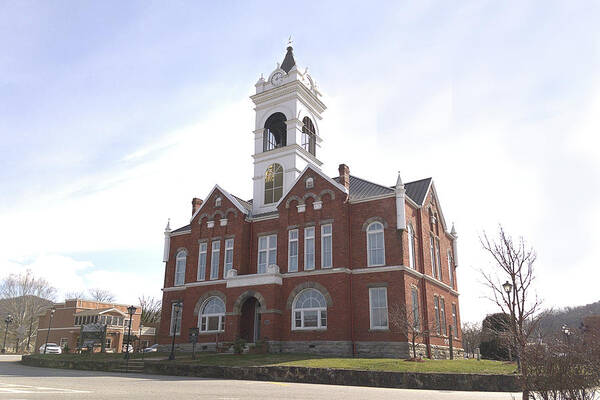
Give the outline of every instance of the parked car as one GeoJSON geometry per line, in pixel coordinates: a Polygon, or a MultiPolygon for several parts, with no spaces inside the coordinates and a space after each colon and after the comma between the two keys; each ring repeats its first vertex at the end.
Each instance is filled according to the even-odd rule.
{"type": "Polygon", "coordinates": [[[127,345],[123,345],[122,351],[125,352],[133,353],[134,351],[134,349],[132,345],[131,344],[127,345]]]}
{"type": "Polygon", "coordinates": [[[142,350],[144,353],[157,352],[158,350],[159,345],[157,344],[155,344],[149,347],[145,348],[142,350]]]}
{"type": "Polygon", "coordinates": [[[44,353],[44,349],[46,346],[46,354],[59,354],[63,353],[61,347],[54,343],[48,343],[44,345],[43,345],[39,348],[39,352],[42,354],[44,353]]]}

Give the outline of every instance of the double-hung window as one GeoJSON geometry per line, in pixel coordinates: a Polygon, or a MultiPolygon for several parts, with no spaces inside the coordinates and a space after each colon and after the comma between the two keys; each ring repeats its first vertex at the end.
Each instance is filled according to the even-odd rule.
{"type": "Polygon", "coordinates": [[[441,318],[442,330],[444,336],[447,336],[447,326],[446,319],[445,306],[445,302],[444,298],[440,298],[440,314],[441,318]]]}
{"type": "Polygon", "coordinates": [[[370,329],[388,329],[388,315],[387,292],[387,288],[383,287],[369,288],[370,312],[370,329]]]}
{"type": "Polygon", "coordinates": [[[306,227],[304,231],[304,270],[313,270],[315,267],[315,227],[306,227]]]}
{"type": "Polygon", "coordinates": [[[432,276],[436,278],[437,278],[437,269],[436,265],[435,248],[434,240],[433,236],[430,236],[430,253],[432,269],[432,276]]]}
{"type": "Polygon", "coordinates": [[[176,262],[174,282],[175,286],[183,285],[185,282],[185,274],[187,254],[186,250],[180,250],[177,254],[176,258],[176,262]]]}
{"type": "Polygon", "coordinates": [[[296,296],[293,305],[292,310],[294,318],[292,322],[292,330],[303,329],[325,329],[327,326],[327,303],[322,293],[315,289],[305,289],[296,296]]]}
{"type": "Polygon", "coordinates": [[[234,244],[234,240],[235,239],[231,238],[225,240],[225,251],[224,272],[224,277],[227,277],[228,272],[233,268],[233,262],[234,244]]]}
{"type": "Polygon", "coordinates": [[[437,273],[437,277],[441,282],[442,278],[441,256],[439,240],[436,237],[435,242],[435,253],[436,257],[437,273]]]}
{"type": "Polygon", "coordinates": [[[220,254],[220,240],[216,240],[212,242],[211,262],[210,279],[213,280],[218,279],[219,272],[220,254]]]}
{"type": "Polygon", "coordinates": [[[176,303],[173,303],[172,306],[171,310],[170,331],[170,336],[176,335],[180,335],[183,308],[182,306],[180,307],[178,312],[175,311],[176,307],[176,303]]]}
{"type": "Polygon", "coordinates": [[[277,235],[273,235],[263,236],[259,237],[258,265],[258,274],[266,273],[268,265],[276,264],[277,248],[277,235]]]}
{"type": "Polygon", "coordinates": [[[321,268],[331,268],[333,264],[332,261],[332,224],[321,225],[321,268]]]}
{"type": "Polygon", "coordinates": [[[455,338],[458,338],[458,330],[457,325],[458,327],[457,320],[457,313],[456,304],[452,304],[452,319],[453,333],[455,338]]]}
{"type": "Polygon", "coordinates": [[[420,330],[420,326],[419,305],[418,293],[417,289],[413,287],[411,291],[412,301],[412,322],[413,328],[416,332],[420,330]]]}
{"type": "Polygon", "coordinates": [[[435,328],[438,335],[442,334],[441,333],[440,318],[440,313],[439,298],[436,296],[434,296],[434,302],[435,322],[435,328]]]}
{"type": "Polygon", "coordinates": [[[385,265],[385,258],[384,235],[384,227],[382,223],[378,222],[372,222],[367,228],[367,258],[368,266],[381,266],[385,265]]]}
{"type": "Polygon", "coordinates": [[[449,275],[450,285],[453,286],[454,286],[454,279],[453,270],[452,263],[453,265],[452,258],[452,253],[450,249],[448,249],[447,254],[448,269],[449,275]]]}
{"type": "Polygon", "coordinates": [[[293,229],[288,232],[289,241],[288,244],[288,272],[294,272],[298,271],[298,229],[293,229]]]}
{"type": "Polygon", "coordinates": [[[199,244],[198,270],[197,273],[197,281],[201,281],[205,280],[206,276],[207,249],[207,242],[203,242],[199,244]]]}

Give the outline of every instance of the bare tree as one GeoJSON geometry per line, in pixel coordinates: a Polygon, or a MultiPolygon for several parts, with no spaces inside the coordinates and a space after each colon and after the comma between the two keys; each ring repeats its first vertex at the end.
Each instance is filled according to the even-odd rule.
{"type": "Polygon", "coordinates": [[[111,303],[115,302],[115,297],[113,293],[108,290],[104,289],[97,288],[93,288],[88,291],[92,300],[100,302],[111,303]]]}
{"type": "Polygon", "coordinates": [[[15,344],[17,352],[20,347],[26,351],[30,351],[31,339],[36,335],[38,324],[38,315],[54,301],[56,296],[56,289],[49,284],[45,279],[40,278],[36,278],[31,270],[28,270],[23,273],[17,274],[11,274],[0,282],[0,297],[1,309],[0,316],[3,320],[7,314],[11,314],[13,321],[9,328],[9,341],[15,344]]]}
{"type": "Polygon", "coordinates": [[[84,291],[69,291],[71,292],[66,292],[64,296],[65,300],[74,299],[85,299],[88,297],[85,293],[84,291]]]}
{"type": "MultiPolygon", "coordinates": [[[[389,320],[391,324],[407,335],[408,339],[411,343],[413,358],[417,359],[416,347],[418,338],[424,338],[430,333],[423,328],[421,319],[418,310],[408,310],[405,304],[396,303],[391,306],[389,310],[389,320]]],[[[433,326],[431,323],[429,326],[433,326]]]]}
{"type": "MultiPolygon", "coordinates": [[[[510,321],[510,333],[514,342],[519,370],[526,371],[522,365],[522,355],[529,339],[536,330],[536,322],[541,304],[540,300],[534,292],[532,285],[535,279],[534,270],[534,265],[537,256],[533,248],[529,247],[521,236],[516,242],[500,225],[497,238],[491,240],[485,233],[481,239],[482,248],[493,258],[495,264],[493,273],[481,271],[486,285],[490,288],[492,293],[490,299],[505,313],[511,316],[510,321]]],[[[526,388],[527,377],[524,373],[523,381],[526,388]]],[[[523,399],[527,399],[527,390],[523,391],[523,399]]]]}
{"type": "Polygon", "coordinates": [[[474,354],[476,348],[480,346],[481,338],[481,326],[477,323],[467,323],[462,324],[462,338],[463,346],[467,355],[474,354]]]}
{"type": "Polygon", "coordinates": [[[141,322],[145,324],[160,322],[162,304],[162,300],[152,297],[143,295],[138,297],[138,301],[141,308],[141,322]]]}

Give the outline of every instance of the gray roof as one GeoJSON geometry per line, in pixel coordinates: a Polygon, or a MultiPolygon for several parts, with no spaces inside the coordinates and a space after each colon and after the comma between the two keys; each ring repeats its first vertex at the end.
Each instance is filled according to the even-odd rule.
{"type": "Polygon", "coordinates": [[[287,46],[287,52],[282,63],[280,67],[283,70],[287,73],[296,65],[293,54],[293,50],[291,46],[287,46]]]}
{"type": "MultiPolygon", "coordinates": [[[[351,200],[359,200],[395,193],[395,186],[391,187],[377,184],[352,175],[350,175],[349,190],[351,200]]],[[[416,203],[420,205],[422,204],[432,179],[427,177],[426,179],[410,182],[405,184],[406,194],[416,203]]],[[[336,182],[340,182],[339,176],[333,178],[336,182]]]]}
{"type": "Polygon", "coordinates": [[[422,205],[432,180],[432,178],[427,178],[416,181],[410,182],[405,184],[406,193],[416,204],[422,205]]]}
{"type": "Polygon", "coordinates": [[[171,232],[172,235],[174,233],[187,232],[191,230],[191,224],[188,224],[188,225],[181,227],[172,231],[171,232]]]}
{"type": "Polygon", "coordinates": [[[252,200],[246,201],[232,194],[232,195],[246,210],[251,211],[252,209],[252,204],[251,206],[252,200]]]}

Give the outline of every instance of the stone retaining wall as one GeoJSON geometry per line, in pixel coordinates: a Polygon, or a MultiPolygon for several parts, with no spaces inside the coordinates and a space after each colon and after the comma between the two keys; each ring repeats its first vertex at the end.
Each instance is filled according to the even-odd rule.
{"type": "MultiPolygon", "coordinates": [[[[442,390],[477,391],[519,392],[518,376],[512,375],[453,374],[439,373],[416,373],[348,370],[338,369],[277,366],[261,367],[233,367],[209,366],[163,361],[144,361],[144,373],[154,374],[212,378],[306,383],[395,388],[442,390]]],[[[122,361],[69,360],[41,358],[33,356],[23,356],[22,363],[26,365],[42,367],[75,369],[99,371],[112,371],[122,365],[122,361]]]]}

